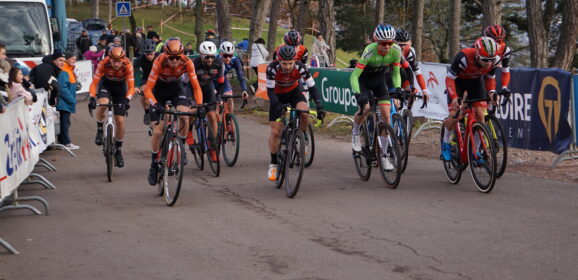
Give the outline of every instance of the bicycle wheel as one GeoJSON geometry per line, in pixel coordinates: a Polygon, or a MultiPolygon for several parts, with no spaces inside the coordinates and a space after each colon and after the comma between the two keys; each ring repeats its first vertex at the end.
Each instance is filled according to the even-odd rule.
{"type": "Polygon", "coordinates": [[[410,144],[412,135],[413,127],[413,117],[412,113],[410,109],[405,109],[404,111],[403,109],[402,117],[404,121],[407,132],[407,141],[408,145],[410,144]]]}
{"type": "Polygon", "coordinates": [[[113,163],[114,150],[113,145],[113,126],[111,125],[107,125],[106,130],[106,135],[104,151],[107,168],[107,178],[110,183],[112,181],[113,163]]]}
{"type": "Polygon", "coordinates": [[[304,167],[310,167],[312,163],[314,158],[315,152],[315,143],[314,136],[313,127],[310,122],[308,125],[308,129],[306,130],[304,134],[306,146],[305,144],[305,158],[304,167]]]}
{"type": "Polygon", "coordinates": [[[218,177],[220,173],[219,149],[218,141],[211,125],[208,124],[206,120],[204,121],[205,131],[205,138],[207,150],[207,159],[213,176],[218,177]]]}
{"type": "Polygon", "coordinates": [[[224,161],[226,165],[230,167],[234,166],[238,158],[240,146],[240,139],[239,128],[237,120],[235,114],[227,114],[225,117],[225,123],[222,127],[222,152],[224,161]]]}
{"type": "Polygon", "coordinates": [[[368,131],[367,126],[365,120],[360,127],[360,134],[362,150],[359,152],[352,151],[353,158],[357,172],[360,177],[361,181],[366,181],[370,178],[371,172],[371,154],[369,141],[368,136],[368,131]]]}
{"type": "Polygon", "coordinates": [[[164,174],[165,170],[165,166],[167,161],[167,157],[168,151],[167,144],[172,137],[171,136],[169,131],[164,128],[163,131],[164,131],[161,142],[160,147],[160,154],[158,160],[158,167],[157,192],[158,196],[163,196],[164,194],[164,183],[163,179],[165,178],[164,174]]]}
{"type": "Polygon", "coordinates": [[[497,169],[495,148],[493,140],[485,125],[477,122],[472,127],[472,134],[469,135],[467,143],[468,147],[468,160],[472,177],[474,180],[477,188],[480,192],[489,193],[493,188],[495,182],[497,169]]]}
{"type": "Polygon", "coordinates": [[[375,143],[375,153],[380,171],[389,188],[396,188],[400,182],[401,174],[401,161],[400,148],[397,141],[395,141],[396,135],[392,127],[383,122],[378,122],[378,132],[375,143]]]}
{"type": "Polygon", "coordinates": [[[184,146],[181,140],[177,137],[173,137],[173,138],[168,144],[168,152],[166,156],[166,163],[164,166],[163,176],[164,188],[164,195],[167,205],[172,206],[176,203],[180,192],[183,177],[184,163],[183,161],[184,157],[184,146]]]}
{"type": "Polygon", "coordinates": [[[497,169],[496,173],[496,177],[499,178],[504,174],[507,164],[508,152],[507,154],[508,147],[507,138],[503,128],[499,120],[493,115],[487,115],[485,119],[486,121],[486,126],[493,137],[494,141],[494,145],[496,152],[497,169]]]}
{"type": "Polygon", "coordinates": [[[275,188],[279,189],[283,185],[285,178],[285,167],[288,150],[286,143],[289,141],[285,138],[288,132],[288,130],[284,128],[281,134],[281,140],[279,146],[279,148],[277,154],[278,165],[275,183],[275,188]]]}
{"type": "Polygon", "coordinates": [[[395,132],[396,137],[400,151],[401,165],[401,173],[403,173],[407,167],[409,152],[409,144],[406,126],[404,121],[401,115],[396,112],[393,116],[393,129],[395,132]]]}
{"type": "MultiPolygon", "coordinates": [[[[453,184],[457,184],[461,179],[462,171],[464,170],[464,166],[461,162],[461,156],[459,146],[458,135],[455,129],[450,132],[450,141],[452,158],[451,161],[443,161],[444,170],[449,181],[453,184]]],[[[441,132],[440,143],[442,143],[444,138],[445,130],[442,126],[441,132]]],[[[463,128],[464,126],[462,122],[457,122],[460,127],[460,131],[464,131],[463,128]]]]}
{"type": "MultiPolygon", "coordinates": [[[[202,135],[204,128],[199,128],[196,120],[194,125],[193,123],[191,134],[194,142],[188,147],[192,154],[197,167],[200,171],[204,169],[204,141],[202,135]]],[[[198,122],[201,126],[202,126],[202,122],[198,122]]]]}
{"type": "Polygon", "coordinates": [[[288,144],[288,156],[285,163],[285,189],[287,197],[292,198],[296,195],[299,189],[303,173],[304,165],[305,157],[304,159],[305,148],[306,144],[303,132],[299,129],[295,129],[288,144]]]}

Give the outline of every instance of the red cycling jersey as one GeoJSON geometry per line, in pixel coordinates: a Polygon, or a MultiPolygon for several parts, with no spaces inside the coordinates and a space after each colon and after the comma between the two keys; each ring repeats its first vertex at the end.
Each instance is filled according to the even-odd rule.
{"type": "Polygon", "coordinates": [[[133,67],[128,58],[123,58],[120,68],[116,69],[113,68],[111,59],[107,56],[99,63],[97,69],[92,82],[89,89],[90,94],[92,97],[96,97],[96,93],[99,83],[103,76],[110,81],[114,81],[118,82],[122,81],[126,81],[128,90],[127,89],[126,97],[129,98],[134,94],[134,74],[133,67]]]}
{"type": "Polygon", "coordinates": [[[478,79],[483,76],[485,76],[486,90],[491,91],[495,91],[495,71],[497,66],[500,61],[497,59],[493,62],[491,66],[487,68],[483,68],[478,63],[475,56],[476,52],[476,48],[464,48],[455,57],[447,73],[446,80],[446,85],[449,96],[453,99],[457,98],[455,79],[464,79],[469,80],[478,79]]]}
{"type": "MultiPolygon", "coordinates": [[[[299,44],[296,48],[296,55],[294,56],[294,60],[302,62],[305,65],[307,63],[308,55],[308,49],[304,46],[299,44]]],[[[274,60],[278,60],[280,59],[278,55],[279,51],[281,47],[285,46],[285,44],[282,44],[276,48],[274,52],[273,57],[274,60]]]]}
{"type": "Polygon", "coordinates": [[[499,46],[497,54],[500,58],[499,62],[501,67],[502,67],[502,88],[507,87],[508,87],[510,80],[510,64],[511,52],[510,48],[506,45],[507,44],[503,41],[499,43],[498,42],[499,46]]]}
{"type": "Polygon", "coordinates": [[[153,93],[153,89],[158,79],[164,82],[175,82],[180,81],[182,75],[187,74],[193,87],[194,97],[197,104],[203,104],[203,98],[202,91],[199,84],[193,63],[188,57],[181,55],[176,67],[172,67],[168,65],[169,56],[165,53],[161,53],[155,60],[144,90],[145,98],[152,104],[156,104],[157,101],[153,93]]]}

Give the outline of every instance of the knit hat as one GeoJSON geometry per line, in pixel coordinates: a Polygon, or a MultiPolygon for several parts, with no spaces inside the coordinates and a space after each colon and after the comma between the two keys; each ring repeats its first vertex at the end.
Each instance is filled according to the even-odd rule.
{"type": "Polygon", "coordinates": [[[89,49],[90,51],[96,53],[97,51],[97,47],[95,46],[90,46],[89,49]]]}
{"type": "Polygon", "coordinates": [[[61,49],[58,49],[54,50],[54,51],[52,55],[52,60],[55,60],[62,57],[66,57],[65,56],[61,49]]]}

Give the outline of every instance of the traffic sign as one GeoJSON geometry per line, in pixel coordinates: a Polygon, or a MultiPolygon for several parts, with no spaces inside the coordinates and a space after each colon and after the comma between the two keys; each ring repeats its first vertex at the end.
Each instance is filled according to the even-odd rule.
{"type": "Polygon", "coordinates": [[[116,13],[117,17],[130,17],[131,15],[131,3],[129,2],[117,2],[116,5],[116,13]]]}

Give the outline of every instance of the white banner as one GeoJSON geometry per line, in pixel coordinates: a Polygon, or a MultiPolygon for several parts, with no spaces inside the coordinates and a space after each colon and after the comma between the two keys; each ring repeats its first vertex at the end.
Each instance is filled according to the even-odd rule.
{"type": "Polygon", "coordinates": [[[55,142],[55,123],[56,111],[54,107],[48,105],[47,93],[42,89],[36,89],[38,100],[33,105],[29,106],[32,125],[31,133],[32,147],[38,155],[41,153],[47,148],[47,146],[55,142]]]}
{"type": "Polygon", "coordinates": [[[8,106],[5,112],[0,115],[0,140],[2,143],[0,146],[0,199],[10,195],[20,184],[24,180],[27,178],[32,171],[40,156],[32,147],[31,133],[36,129],[32,123],[28,106],[24,104],[23,98],[8,106]]]}
{"type": "MultiPolygon", "coordinates": [[[[420,108],[424,102],[420,100],[416,100],[413,105],[412,110],[413,116],[431,118],[431,119],[442,120],[448,116],[449,112],[447,106],[447,96],[445,93],[446,88],[445,81],[446,76],[449,65],[445,64],[431,63],[420,63],[420,69],[425,79],[429,96],[427,108],[421,109],[420,108]]],[[[415,87],[419,89],[419,86],[416,81],[415,87]]]]}
{"type": "Polygon", "coordinates": [[[92,81],[93,76],[93,72],[92,63],[90,60],[85,60],[81,61],[77,61],[76,64],[75,73],[77,77],[77,81],[81,83],[82,87],[80,91],[77,91],[77,94],[83,93],[87,93],[89,90],[90,85],[92,81]]]}

